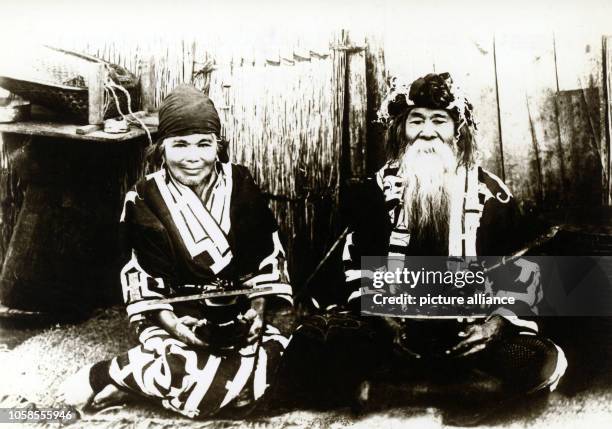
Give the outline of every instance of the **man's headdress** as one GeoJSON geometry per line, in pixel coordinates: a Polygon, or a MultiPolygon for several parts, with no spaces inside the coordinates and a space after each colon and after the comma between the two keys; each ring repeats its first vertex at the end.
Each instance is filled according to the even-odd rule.
{"type": "Polygon", "coordinates": [[[475,130],[476,126],[473,116],[473,107],[461,90],[453,81],[449,73],[436,74],[432,73],[417,79],[409,85],[394,76],[389,81],[389,93],[383,101],[378,112],[378,121],[386,126],[394,119],[407,112],[413,107],[422,107],[434,109],[442,109],[450,111],[457,122],[457,132],[465,125],[475,130]]]}

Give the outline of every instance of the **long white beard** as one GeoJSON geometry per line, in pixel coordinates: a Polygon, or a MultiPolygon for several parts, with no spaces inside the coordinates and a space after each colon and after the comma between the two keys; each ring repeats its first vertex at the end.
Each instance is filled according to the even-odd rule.
{"type": "MultiPolygon", "coordinates": [[[[403,201],[404,218],[411,233],[411,241],[435,241],[432,246],[442,251],[448,244],[448,238],[451,198],[451,189],[457,166],[457,157],[450,146],[438,141],[430,141],[418,140],[413,144],[408,146],[400,161],[400,168],[398,174],[405,182],[403,201]]],[[[428,247],[430,243],[422,243],[428,247]]]]}

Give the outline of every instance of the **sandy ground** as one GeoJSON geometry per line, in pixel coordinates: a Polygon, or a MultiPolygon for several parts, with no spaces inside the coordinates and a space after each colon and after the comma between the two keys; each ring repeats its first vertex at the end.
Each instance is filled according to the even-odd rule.
{"type": "MultiPolygon", "coordinates": [[[[78,325],[54,326],[31,338],[11,350],[0,351],[0,407],[20,407],[35,406],[39,408],[62,406],[56,400],[58,384],[68,375],[87,363],[110,357],[127,349],[136,340],[125,334],[127,323],[122,310],[112,309],[99,313],[91,319],[78,325]]],[[[137,402],[88,415],[69,426],[73,428],[169,428],[173,427],[206,428],[232,428],[236,427],[259,428],[290,428],[297,427],[320,428],[342,428],[346,427],[367,428],[443,428],[441,412],[432,408],[406,407],[356,416],[347,409],[319,411],[293,410],[247,420],[224,420],[192,421],[147,403],[137,402]]],[[[508,428],[538,428],[543,427],[596,429],[601,428],[612,429],[612,391],[608,388],[595,388],[588,392],[578,394],[570,398],[555,392],[544,409],[528,410],[496,418],[485,427],[508,428]]]]}

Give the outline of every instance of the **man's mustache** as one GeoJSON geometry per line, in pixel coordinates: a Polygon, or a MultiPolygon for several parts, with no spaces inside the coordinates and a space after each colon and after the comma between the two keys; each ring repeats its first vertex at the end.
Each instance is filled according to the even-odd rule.
{"type": "Polygon", "coordinates": [[[433,140],[419,140],[407,147],[400,159],[400,167],[398,171],[398,176],[405,178],[415,175],[421,176],[425,183],[431,180],[432,167],[434,169],[440,168],[446,172],[450,172],[456,167],[457,161],[452,147],[445,143],[435,139],[433,140]]]}
{"type": "Polygon", "coordinates": [[[410,146],[412,146],[416,144],[432,144],[448,146],[447,143],[445,143],[443,139],[439,137],[417,137],[411,142],[410,146]]]}
{"type": "Polygon", "coordinates": [[[444,150],[448,150],[448,146],[442,141],[438,139],[417,139],[410,145],[409,149],[412,149],[413,152],[420,155],[425,154],[438,154],[444,150]]]}

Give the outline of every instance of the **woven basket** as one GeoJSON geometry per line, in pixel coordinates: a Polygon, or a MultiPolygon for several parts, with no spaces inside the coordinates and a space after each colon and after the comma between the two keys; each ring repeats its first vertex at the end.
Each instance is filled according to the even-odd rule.
{"type": "MultiPolygon", "coordinates": [[[[126,69],[94,57],[74,52],[44,46],[29,50],[18,58],[13,60],[9,66],[3,66],[0,70],[0,86],[32,102],[46,107],[70,117],[78,122],[88,122],[88,72],[91,68],[92,63],[105,63],[108,67],[110,79],[117,84],[122,86],[130,93],[132,110],[136,111],[140,103],[139,85],[136,77],[126,69]]],[[[114,100],[108,91],[105,100],[105,118],[119,116],[114,100]]],[[[125,115],[128,111],[127,106],[127,97],[122,91],[115,89],[121,110],[125,115]]]]}

